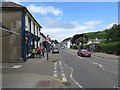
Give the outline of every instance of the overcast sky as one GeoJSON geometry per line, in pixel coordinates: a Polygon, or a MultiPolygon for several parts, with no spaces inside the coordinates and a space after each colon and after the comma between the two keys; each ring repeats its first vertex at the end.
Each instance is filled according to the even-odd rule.
{"type": "MultiPolygon", "coordinates": [[[[38,2],[31,2],[27,0],[26,1],[28,2],[21,2],[17,0],[13,2],[15,2],[19,3],[27,7],[27,8],[35,18],[40,24],[43,27],[41,31],[42,32],[46,35],[51,35],[49,36],[53,39],[57,39],[59,42],[68,37],[71,37],[76,34],[81,34],[81,33],[97,31],[102,31],[105,29],[109,28],[114,24],[118,22],[118,5],[117,1],[119,0],[114,1],[116,0],[103,0],[106,1],[113,1],[111,2],[92,2],[93,1],[95,1],[95,0],[90,0],[92,1],[91,2],[85,2],[42,2],[35,0],[38,2]]],[[[96,1],[98,1],[102,1],[101,0],[97,0],[96,1]]],[[[45,0],[47,1],[49,0],[45,0]]]]}

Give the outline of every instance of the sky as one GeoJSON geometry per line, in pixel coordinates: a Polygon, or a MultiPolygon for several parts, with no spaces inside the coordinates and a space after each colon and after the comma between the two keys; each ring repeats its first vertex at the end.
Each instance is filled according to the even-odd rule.
{"type": "Polygon", "coordinates": [[[80,34],[88,32],[102,31],[111,27],[112,27],[113,24],[117,24],[118,22],[118,2],[38,2],[40,1],[32,2],[28,1],[30,2],[16,2],[25,6],[33,16],[39,23],[42,27],[41,32],[45,34],[46,35],[50,35],[50,38],[54,40],[56,39],[57,40],[60,42],[66,38],[71,37],[76,34],[80,34]]]}

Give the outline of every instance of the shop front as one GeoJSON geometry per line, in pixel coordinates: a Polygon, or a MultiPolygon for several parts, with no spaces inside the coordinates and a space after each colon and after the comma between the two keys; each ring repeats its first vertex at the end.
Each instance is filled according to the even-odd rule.
{"type": "Polygon", "coordinates": [[[26,57],[29,58],[30,58],[32,54],[32,50],[35,49],[35,51],[37,47],[38,49],[38,44],[39,44],[38,42],[40,39],[41,38],[27,31],[26,32],[25,36],[26,44],[26,57]]]}

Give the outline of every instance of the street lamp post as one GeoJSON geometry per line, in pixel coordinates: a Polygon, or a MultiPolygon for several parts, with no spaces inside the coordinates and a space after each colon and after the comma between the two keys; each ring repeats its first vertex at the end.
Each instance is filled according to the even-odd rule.
{"type": "Polygon", "coordinates": [[[47,61],[49,58],[49,47],[48,47],[49,35],[47,35],[46,42],[47,54],[47,61]]]}

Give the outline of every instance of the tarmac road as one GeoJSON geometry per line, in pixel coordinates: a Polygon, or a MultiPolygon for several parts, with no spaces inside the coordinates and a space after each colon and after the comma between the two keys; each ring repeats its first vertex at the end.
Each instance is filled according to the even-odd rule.
{"type": "Polygon", "coordinates": [[[112,88],[117,85],[118,85],[118,61],[108,60],[104,58],[100,58],[93,56],[89,58],[90,57],[86,58],[88,57],[82,57],[82,58],[76,55],[76,53],[74,53],[67,49],[60,49],[61,53],[60,54],[62,55],[64,63],[68,66],[73,70],[72,73],[72,78],[74,78],[75,82],[77,82],[79,86],[83,87],[84,88],[112,88]]]}

